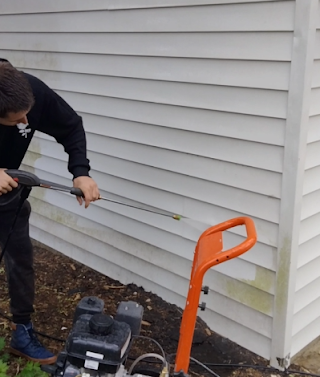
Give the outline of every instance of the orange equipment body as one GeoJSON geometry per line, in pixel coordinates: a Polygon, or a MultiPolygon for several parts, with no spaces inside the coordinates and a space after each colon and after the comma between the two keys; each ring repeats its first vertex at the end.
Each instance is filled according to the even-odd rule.
{"type": "Polygon", "coordinates": [[[193,337],[199,304],[200,295],[202,290],[203,277],[207,270],[214,266],[239,256],[249,250],[255,245],[257,238],[254,222],[249,217],[239,217],[227,221],[209,228],[201,235],[197,243],[194,255],[189,288],[186,304],[182,318],[179,341],[175,365],[175,373],[183,372],[186,375],[188,371],[193,337]],[[247,237],[245,241],[229,250],[223,251],[222,232],[239,225],[246,225],[247,237]]]}

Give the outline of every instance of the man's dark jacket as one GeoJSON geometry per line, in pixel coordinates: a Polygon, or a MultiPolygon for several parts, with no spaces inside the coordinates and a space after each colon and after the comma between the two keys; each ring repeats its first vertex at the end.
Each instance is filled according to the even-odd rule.
{"type": "Polygon", "coordinates": [[[86,139],[81,117],[58,95],[39,79],[29,74],[24,73],[31,86],[35,100],[35,104],[27,115],[29,125],[24,129],[20,129],[16,126],[5,126],[0,124],[0,168],[13,169],[18,169],[24,157],[35,131],[37,130],[54,137],[58,143],[62,144],[66,152],[69,156],[68,169],[75,178],[81,176],[88,176],[90,168],[89,161],[86,156],[86,139]]]}

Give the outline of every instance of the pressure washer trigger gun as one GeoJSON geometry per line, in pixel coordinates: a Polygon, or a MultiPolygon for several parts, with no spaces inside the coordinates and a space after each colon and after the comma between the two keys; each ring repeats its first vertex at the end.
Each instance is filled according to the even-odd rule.
{"type": "Polygon", "coordinates": [[[85,197],[81,189],[62,185],[48,181],[42,180],[34,174],[30,172],[23,171],[10,169],[5,171],[8,175],[12,177],[19,185],[30,187],[40,187],[54,190],[59,191],[66,192],[79,197],[85,197]]]}

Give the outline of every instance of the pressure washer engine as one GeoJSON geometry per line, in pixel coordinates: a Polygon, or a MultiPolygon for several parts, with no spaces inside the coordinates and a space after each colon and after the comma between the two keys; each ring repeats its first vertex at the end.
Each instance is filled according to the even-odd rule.
{"type": "Polygon", "coordinates": [[[104,301],[96,297],[84,297],[76,307],[72,329],[69,334],[63,351],[59,354],[56,364],[52,365],[42,366],[42,369],[53,377],[124,377],[128,374],[124,367],[133,338],[140,334],[141,325],[143,313],[143,307],[135,302],[131,301],[119,303],[114,319],[111,315],[104,314],[104,301]]]}

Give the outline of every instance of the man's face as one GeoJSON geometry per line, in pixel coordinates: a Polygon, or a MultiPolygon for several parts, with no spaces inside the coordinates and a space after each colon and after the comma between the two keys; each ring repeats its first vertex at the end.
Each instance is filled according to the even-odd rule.
{"type": "Polygon", "coordinates": [[[17,113],[11,113],[13,112],[8,113],[5,118],[1,118],[0,116],[0,124],[4,125],[5,126],[15,126],[20,123],[27,124],[28,124],[28,122],[27,115],[29,111],[21,111],[17,113]]]}

